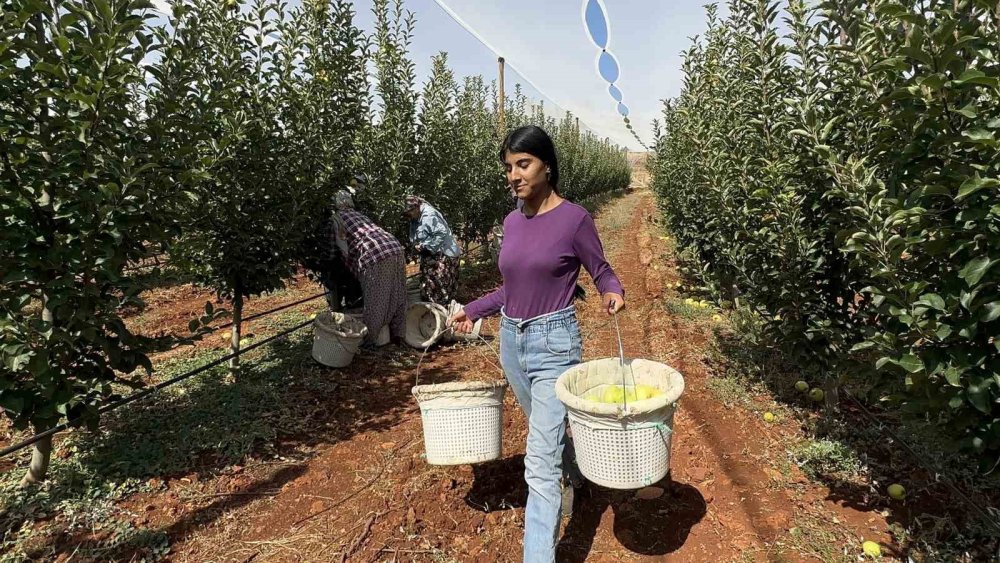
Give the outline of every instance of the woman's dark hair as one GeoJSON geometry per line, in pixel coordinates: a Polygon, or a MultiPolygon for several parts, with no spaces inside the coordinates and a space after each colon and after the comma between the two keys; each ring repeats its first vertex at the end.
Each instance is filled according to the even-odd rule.
{"type": "Polygon", "coordinates": [[[550,168],[549,183],[554,187],[558,187],[559,175],[559,170],[555,147],[551,138],[542,128],[532,125],[527,125],[511,131],[504,140],[499,155],[501,162],[503,162],[507,153],[527,153],[539,159],[550,168]]]}

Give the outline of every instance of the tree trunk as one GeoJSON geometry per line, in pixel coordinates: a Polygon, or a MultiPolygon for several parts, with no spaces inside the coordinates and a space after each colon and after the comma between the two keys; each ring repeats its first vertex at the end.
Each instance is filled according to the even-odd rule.
{"type": "MultiPolygon", "coordinates": [[[[23,487],[41,483],[45,480],[50,461],[52,446],[52,436],[49,436],[34,444],[29,468],[19,485],[23,487]]],[[[42,320],[51,326],[54,316],[48,305],[48,297],[43,294],[42,320]]],[[[43,191],[41,198],[42,205],[49,205],[50,197],[47,191],[43,191]]],[[[47,429],[32,426],[36,434],[47,429]]]]}
{"type": "Polygon", "coordinates": [[[31,461],[27,472],[19,485],[25,487],[41,483],[45,480],[49,465],[52,448],[52,437],[49,436],[36,443],[33,447],[31,461]]]}
{"type": "MultiPolygon", "coordinates": [[[[20,483],[21,487],[25,487],[41,483],[45,480],[49,465],[52,448],[52,437],[48,436],[33,445],[31,461],[27,472],[20,483]]],[[[36,433],[43,430],[35,428],[36,433]]]]}
{"type": "MultiPolygon", "coordinates": [[[[241,329],[242,319],[243,297],[238,291],[233,299],[233,323],[231,329],[231,353],[239,353],[240,349],[241,329]]],[[[231,372],[235,373],[239,370],[240,364],[240,357],[236,356],[230,360],[229,365],[231,372]]]]}
{"type": "MultiPolygon", "coordinates": [[[[50,461],[52,446],[52,437],[48,436],[33,445],[30,467],[19,485],[23,487],[40,483],[45,480],[50,461]]],[[[49,297],[43,292],[42,302],[41,320],[50,327],[54,325],[54,315],[49,305],[49,297]]],[[[43,189],[40,195],[39,204],[42,209],[48,211],[51,205],[51,195],[47,189],[43,189]]],[[[35,433],[47,430],[47,428],[40,428],[33,426],[35,433]]]]}
{"type": "Polygon", "coordinates": [[[839,394],[838,377],[825,377],[824,386],[824,396],[825,408],[828,414],[836,413],[839,409],[839,394]]]}

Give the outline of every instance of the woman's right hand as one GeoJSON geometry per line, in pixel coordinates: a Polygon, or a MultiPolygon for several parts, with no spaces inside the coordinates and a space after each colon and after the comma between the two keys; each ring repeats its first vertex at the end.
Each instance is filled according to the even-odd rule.
{"type": "Polygon", "coordinates": [[[473,329],[473,324],[465,312],[464,308],[462,308],[449,318],[448,323],[451,326],[457,331],[463,333],[471,333],[473,329]]]}

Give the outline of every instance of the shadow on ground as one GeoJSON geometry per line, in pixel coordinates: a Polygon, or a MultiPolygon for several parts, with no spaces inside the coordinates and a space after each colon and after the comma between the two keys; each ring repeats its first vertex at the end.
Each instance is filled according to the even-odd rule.
{"type": "MultiPolygon", "coordinates": [[[[830,441],[841,447],[834,462],[845,456],[865,471],[834,471],[824,467],[826,460],[798,460],[808,475],[828,488],[828,500],[861,512],[888,511],[887,521],[898,528],[908,530],[908,536],[895,538],[904,547],[898,555],[906,558],[914,547],[921,553],[946,558],[970,548],[974,558],[995,556],[1000,547],[1000,536],[943,483],[944,479],[956,482],[959,488],[977,497],[980,503],[995,506],[1000,502],[1000,493],[981,494],[987,491],[1000,491],[1000,476],[985,477],[976,473],[974,460],[949,448],[948,441],[932,424],[904,418],[896,412],[871,404],[866,407],[878,420],[877,424],[871,421],[860,408],[841,394],[837,412],[819,411],[817,418],[801,414],[818,440],[830,441]],[[883,427],[917,445],[925,459],[918,460],[892,439],[883,427]],[[906,502],[891,501],[885,489],[888,483],[902,483],[908,491],[906,502]],[[926,469],[934,466],[945,468],[945,475],[926,469]],[[983,485],[991,479],[996,486],[983,485]]],[[[801,370],[772,346],[763,346],[763,336],[742,336],[718,330],[715,336],[717,370],[748,385],[761,384],[776,401],[798,411],[818,408],[793,388],[795,381],[805,379],[801,370]]]]}
{"type": "Polygon", "coordinates": [[[481,511],[490,512],[520,508],[525,506],[528,492],[526,483],[524,479],[524,454],[472,466],[474,481],[465,499],[467,505],[481,511]]]}
{"type": "Polygon", "coordinates": [[[558,547],[557,560],[576,563],[585,561],[590,553],[601,519],[609,507],[614,513],[613,529],[616,538],[625,549],[637,554],[651,556],[660,556],[675,552],[684,545],[692,528],[707,514],[707,505],[701,493],[693,486],[675,481],[668,477],[655,485],[664,489],[664,494],[656,499],[648,500],[636,499],[634,490],[624,491],[609,489],[590,483],[576,493],[573,513],[564,531],[562,539],[558,547]]]}
{"type": "MultiPolygon", "coordinates": [[[[66,530],[56,521],[48,534],[30,543],[29,557],[51,559],[73,553],[82,558],[125,560],[149,555],[151,551],[279,488],[305,472],[306,463],[285,468],[242,486],[240,492],[191,509],[181,505],[177,517],[158,527],[135,527],[130,517],[111,505],[150,488],[149,483],[162,483],[188,475],[201,482],[227,472],[227,468],[256,459],[309,457],[311,448],[350,439],[356,434],[390,429],[415,408],[411,392],[418,356],[410,351],[383,350],[357,358],[349,368],[337,370],[318,365],[310,356],[311,335],[307,329],[265,347],[259,357],[246,359],[244,370],[233,380],[224,368],[212,370],[104,417],[100,434],[74,433],[58,443],[47,485],[8,496],[0,504],[0,536],[9,539],[22,528],[74,505],[86,510],[103,501],[108,503],[106,516],[114,529],[111,533],[66,530]]],[[[461,374],[447,367],[424,368],[439,383],[454,380],[461,374]]],[[[171,366],[170,374],[178,374],[208,361],[202,356],[171,366]]]]}

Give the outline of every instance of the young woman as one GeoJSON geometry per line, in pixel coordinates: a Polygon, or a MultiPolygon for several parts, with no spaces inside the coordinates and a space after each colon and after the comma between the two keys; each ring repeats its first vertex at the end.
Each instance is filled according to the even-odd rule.
{"type": "Polygon", "coordinates": [[[421,291],[423,299],[447,307],[455,296],[460,263],[461,250],[455,239],[449,226],[440,212],[420,197],[407,196],[404,214],[409,220],[410,239],[420,256],[421,291]]]}
{"type": "Polygon", "coordinates": [[[529,421],[525,461],[525,477],[529,490],[525,517],[524,558],[526,562],[554,562],[561,517],[561,479],[565,473],[571,479],[576,469],[567,447],[565,406],[555,396],[554,385],[559,375],[582,360],[581,336],[572,302],[581,265],[589,272],[603,297],[603,305],[610,315],[624,307],[622,284],[606,260],[594,221],[585,209],[562,198],[558,192],[559,171],[553,142],[545,131],[532,125],[514,130],[503,143],[500,154],[510,186],[524,205],[506,216],[499,265],[504,280],[501,288],[466,306],[450,319],[458,330],[468,332],[475,320],[501,312],[501,367],[529,421]]]}

